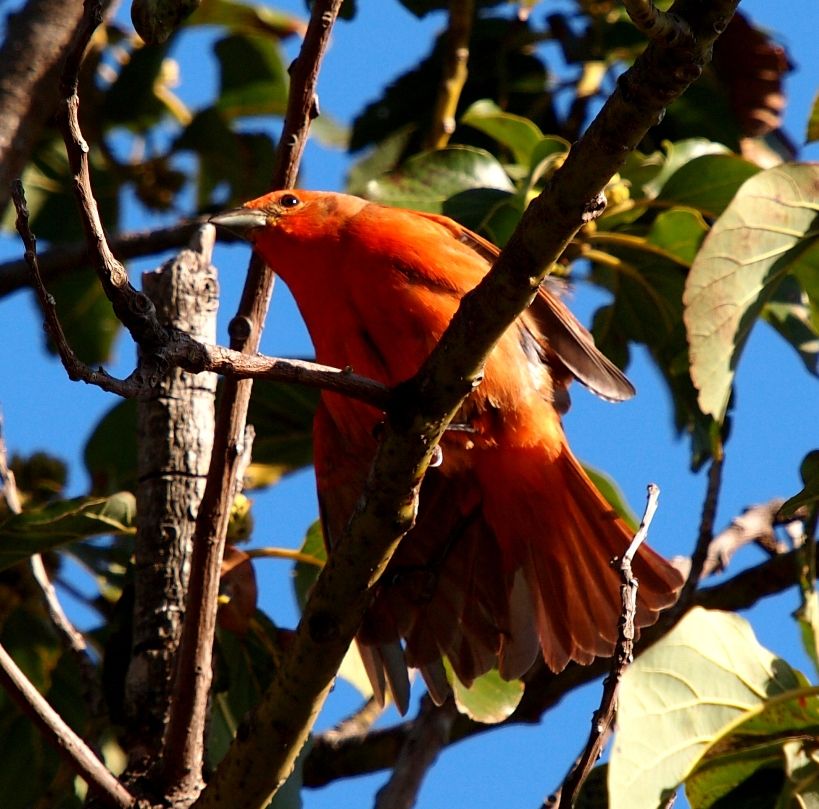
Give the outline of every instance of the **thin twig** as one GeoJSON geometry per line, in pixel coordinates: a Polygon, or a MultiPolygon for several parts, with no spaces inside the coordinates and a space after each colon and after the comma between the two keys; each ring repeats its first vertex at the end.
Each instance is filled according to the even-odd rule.
{"type": "Polygon", "coordinates": [[[75,771],[88,782],[90,789],[100,794],[107,804],[122,809],[135,806],[136,800],[128,791],[107,769],[88,746],[62,719],[25,676],[5,649],[0,644],[0,682],[17,706],[32,719],[48,742],[53,745],[75,771]]]}
{"type": "MultiPolygon", "coordinates": [[[[181,331],[166,329],[162,346],[157,351],[163,370],[179,367],[192,373],[212,372],[239,379],[255,379],[294,383],[335,391],[383,408],[388,401],[389,389],[383,384],[355,374],[348,369],[342,370],[306,361],[245,354],[232,349],[200,343],[181,331]]],[[[138,369],[125,379],[112,378],[103,368],[94,369],[82,362],[73,351],[61,326],[54,299],[45,288],[40,270],[36,248],[36,239],[29,226],[29,216],[22,184],[18,181],[13,184],[12,196],[17,212],[17,227],[25,247],[25,259],[30,269],[34,288],[45,317],[46,328],[56,348],[70,379],[87,383],[125,398],[147,398],[155,394],[157,380],[138,369]]]]}
{"type": "Polygon", "coordinates": [[[673,609],[675,614],[682,615],[687,609],[694,593],[699,584],[708,555],[709,549],[714,536],[714,526],[721,484],[724,461],[724,452],[721,446],[715,453],[708,472],[708,483],[704,500],[696,545],[691,558],[691,566],[677,602],[673,609]]]}
{"type": "Polygon", "coordinates": [[[22,510],[22,505],[16,483],[16,479],[14,473],[8,464],[8,455],[5,441],[4,426],[4,420],[2,412],[0,410],[0,489],[9,511],[13,514],[20,514],[22,510]]]}
{"type": "Polygon", "coordinates": [[[83,635],[72,623],[62,608],[55,589],[50,580],[41,555],[35,553],[30,560],[30,565],[34,578],[41,589],[49,616],[64,645],[73,655],[78,665],[83,685],[83,694],[92,716],[99,716],[102,706],[100,685],[98,671],[88,652],[88,646],[83,635]]]}
{"type": "Polygon", "coordinates": [[[454,721],[458,714],[454,701],[451,697],[441,706],[436,706],[429,697],[425,696],[422,700],[418,715],[414,721],[396,762],[393,772],[389,780],[376,794],[375,809],[410,809],[414,806],[425,775],[435,762],[441,750],[448,744],[451,729],[454,721]]]}
{"type": "Polygon", "coordinates": [[[601,754],[608,738],[616,711],[619,684],[626,669],[633,660],[635,632],[634,621],[637,605],[638,580],[632,574],[632,560],[646,538],[650,525],[657,508],[660,489],[654,484],[649,484],[645,511],[640,526],[620,563],[622,581],[620,590],[622,607],[618,629],[618,637],[608,676],[604,681],[600,705],[593,717],[591,730],[586,744],[577,762],[559,791],[558,803],[551,797],[543,806],[559,805],[560,809],[572,809],[582,786],[601,754]]]}
{"type": "Polygon", "coordinates": [[[455,130],[456,122],[455,116],[462,91],[468,76],[469,47],[475,10],[475,0],[450,0],[448,28],[445,37],[445,50],[442,62],[442,76],[433,112],[427,144],[428,149],[444,149],[455,130]]]}
{"type": "MultiPolygon", "coordinates": [[[[252,382],[228,379],[224,385],[206,486],[197,519],[185,622],[179,650],[171,711],[165,742],[163,781],[169,793],[192,794],[200,785],[207,703],[212,676],[212,653],[218,602],[219,579],[239,456],[237,449],[243,438],[252,382]]],[[[277,166],[273,181],[273,187],[291,187],[296,181],[299,165],[312,119],[318,114],[317,77],[342,0],[316,0],[301,49],[291,69],[291,85],[284,127],[277,155],[277,166]]],[[[231,348],[249,354],[256,353],[272,293],[274,273],[255,255],[250,265],[237,314],[230,323],[231,348]]],[[[290,766],[302,747],[294,745],[290,766]]],[[[226,803],[236,796],[224,796],[226,803]]]]}

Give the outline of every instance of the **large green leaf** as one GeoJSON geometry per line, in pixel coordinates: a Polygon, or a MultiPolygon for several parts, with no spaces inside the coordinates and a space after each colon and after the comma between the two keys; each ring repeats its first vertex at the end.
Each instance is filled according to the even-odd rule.
{"type": "Polygon", "coordinates": [[[67,543],[99,535],[132,533],[135,529],[135,497],[129,492],[122,492],[108,497],[83,497],[57,502],[12,516],[0,524],[0,569],[8,567],[31,556],[67,543]]]}
{"type": "Polygon", "coordinates": [[[816,192],[819,181],[819,165],[796,165],[779,167],[760,173],[746,181],[707,237],[687,279],[684,299],[686,324],[691,360],[691,377],[699,392],[700,408],[721,422],[725,416],[736,366],[753,323],[783,277],[798,265],[805,240],[812,237],[819,205],[816,192]]]}
{"type": "Polygon", "coordinates": [[[748,623],[737,615],[695,608],[665,637],[641,655],[624,675],[619,693],[618,728],[609,768],[611,809],[654,809],[685,780],[689,786],[694,807],[705,807],[722,795],[771,759],[771,750],[759,755],[760,746],[773,743],[780,750],[794,729],[819,728],[819,699],[801,674],[758,644],[748,623]]]}
{"type": "Polygon", "coordinates": [[[725,209],[743,183],[761,170],[758,166],[734,154],[707,154],[687,161],[676,170],[663,185],[658,197],[660,201],[694,208],[711,217],[719,216],[725,209]]]}
{"type": "Polygon", "coordinates": [[[122,489],[135,490],[137,479],[137,447],[136,428],[138,403],[134,400],[123,400],[112,407],[97,424],[85,445],[83,452],[84,464],[92,483],[93,494],[109,494],[122,489]]]}
{"type": "Polygon", "coordinates": [[[499,161],[486,151],[469,147],[451,147],[443,150],[425,153],[409,159],[398,170],[366,183],[366,194],[368,198],[381,203],[441,214],[445,200],[456,194],[471,189],[492,189],[514,193],[514,187],[499,161]]]}

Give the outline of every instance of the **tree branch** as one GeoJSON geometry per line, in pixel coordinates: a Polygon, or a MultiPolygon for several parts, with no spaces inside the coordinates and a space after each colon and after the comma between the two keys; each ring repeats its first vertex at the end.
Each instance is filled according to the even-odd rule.
{"type": "Polygon", "coordinates": [[[29,716],[49,743],[54,746],[71,767],[88,783],[91,790],[99,794],[106,804],[121,809],[135,806],[135,799],[111,773],[79,736],[72,730],[40,694],[15,663],[4,647],[0,646],[0,683],[20,709],[29,716]]]}
{"type": "Polygon", "coordinates": [[[58,100],[56,88],[63,53],[82,16],[82,0],[30,0],[20,10],[9,14],[8,27],[0,53],[0,213],[6,208],[10,184],[20,175],[34,148],[45,124],[53,113],[58,100]]]}
{"type": "Polygon", "coordinates": [[[332,680],[369,604],[371,590],[415,516],[417,491],[436,444],[464,397],[479,383],[484,360],[497,340],[531,300],[546,273],[579,228],[602,208],[601,191],[662,112],[701,72],[718,32],[722,31],[736,8],[736,0],[723,0],[704,5],[693,0],[683,0],[674,6],[692,27],[693,37],[673,47],[654,40],[619,82],[618,88],[552,179],[545,191],[530,205],[502,255],[476,289],[465,296],[446,333],[417,376],[402,388],[391,406],[364,492],[343,536],[318,577],[288,651],[265,694],[240,731],[196,805],[200,809],[213,809],[229,798],[237,809],[261,807],[288,775],[330,687],[332,680]]]}
{"type": "MultiPolygon", "coordinates": [[[[330,732],[315,736],[303,770],[303,782],[306,787],[319,788],[341,778],[358,776],[393,767],[405,740],[412,729],[412,720],[392,727],[337,738],[330,732]]],[[[793,550],[745,571],[718,585],[699,589],[694,595],[692,606],[729,611],[748,609],[767,597],[779,594],[795,585],[797,578],[798,552],[793,550]]],[[[588,666],[570,665],[560,673],[554,674],[543,667],[528,677],[524,696],[518,708],[503,724],[538,724],[545,713],[556,705],[569,693],[603,675],[610,661],[600,658],[588,666]]],[[[640,652],[668,632],[679,617],[664,613],[657,625],[643,630],[636,646],[640,652]]],[[[476,722],[465,716],[458,716],[453,725],[450,744],[497,727],[476,722]]]]}
{"type": "Polygon", "coordinates": [[[414,721],[398,756],[392,775],[389,780],[376,794],[375,809],[411,809],[415,804],[424,777],[435,762],[441,750],[447,745],[453,723],[458,714],[457,708],[451,696],[442,706],[436,706],[427,694],[422,700],[418,715],[414,721]]]}
{"type": "MultiPolygon", "coordinates": [[[[202,751],[207,703],[212,676],[212,652],[221,564],[236,479],[237,466],[240,462],[252,381],[228,379],[223,389],[207,482],[197,517],[189,592],[163,760],[165,783],[170,793],[190,794],[201,782],[202,751]]],[[[289,187],[295,183],[311,120],[318,114],[316,88],[318,73],[342,0],[316,0],[300,53],[291,70],[291,85],[283,134],[279,144],[273,187],[289,187]]],[[[257,351],[272,292],[274,276],[272,269],[254,256],[249,268],[238,310],[229,327],[232,349],[251,355],[257,351]]],[[[239,797],[244,789],[219,797],[219,791],[209,784],[202,797],[223,806],[251,798],[239,797]]],[[[289,761],[290,769],[300,748],[299,743],[289,761]]]]}
{"type": "Polygon", "coordinates": [[[445,42],[446,49],[443,57],[442,76],[433,112],[431,125],[426,148],[431,149],[440,149],[445,148],[456,127],[455,115],[462,91],[468,76],[469,47],[475,10],[475,0],[449,0],[449,19],[445,42]]]}

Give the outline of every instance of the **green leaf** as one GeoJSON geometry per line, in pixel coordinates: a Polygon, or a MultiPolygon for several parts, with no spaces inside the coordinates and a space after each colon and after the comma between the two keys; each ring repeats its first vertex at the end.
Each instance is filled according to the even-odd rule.
{"type": "Polygon", "coordinates": [[[197,113],[174,143],[174,150],[190,150],[198,155],[200,162],[197,195],[199,206],[238,204],[267,192],[269,188],[269,179],[272,175],[275,150],[275,144],[266,132],[235,132],[223,114],[213,106],[197,113]],[[229,185],[229,193],[220,195],[218,200],[212,199],[214,191],[221,190],[223,184],[229,185]]]}
{"type": "Polygon", "coordinates": [[[819,179],[819,166],[795,164],[776,168],[757,174],[745,183],[707,237],[687,279],[684,300],[684,316],[690,349],[692,379],[699,392],[698,402],[703,412],[722,422],[726,412],[735,370],[743,347],[754,321],[782,278],[798,260],[802,242],[809,234],[818,210],[815,189],[819,179]]]}
{"type": "Polygon", "coordinates": [[[449,662],[445,660],[445,666],[452,685],[456,704],[460,713],[465,714],[475,721],[490,724],[502,722],[512,714],[520,702],[524,692],[524,684],[521,680],[504,681],[497,670],[492,670],[477,678],[468,689],[455,677],[449,662]]]}
{"type": "Polygon", "coordinates": [[[696,209],[705,215],[713,218],[722,214],[742,184],[760,171],[759,166],[733,154],[708,154],[690,160],[678,168],[668,179],[657,198],[658,200],[696,209]]]}
{"type": "Polygon", "coordinates": [[[474,231],[483,233],[495,245],[503,247],[510,237],[521,217],[524,209],[524,203],[522,195],[496,189],[482,188],[468,190],[454,195],[443,203],[442,212],[474,231]]]}
{"type": "Polygon", "coordinates": [[[282,115],[286,111],[289,82],[279,45],[277,40],[258,36],[236,34],[215,42],[214,48],[220,67],[220,91],[215,107],[229,120],[238,117],[256,115],[282,115]]]}
{"type": "Polygon", "coordinates": [[[307,26],[300,18],[278,10],[273,9],[261,4],[249,4],[227,0],[206,0],[187,21],[187,26],[208,25],[217,25],[225,27],[234,33],[260,35],[279,38],[285,38],[295,34],[303,35],[307,26]]]}
{"type": "Polygon", "coordinates": [[[138,405],[136,400],[123,400],[111,408],[97,424],[85,445],[83,455],[84,464],[92,483],[92,493],[97,494],[108,494],[124,489],[135,490],[137,479],[137,443],[136,430],[138,405]]]}
{"type": "Polygon", "coordinates": [[[806,143],[810,143],[819,140],[819,92],[814,99],[809,117],[806,134],[806,143]]]}
{"type": "Polygon", "coordinates": [[[659,195],[668,180],[678,171],[697,158],[708,155],[723,154],[731,153],[729,149],[720,143],[714,142],[706,138],[696,137],[673,142],[667,141],[662,144],[664,152],[657,152],[646,157],[642,163],[644,172],[646,166],[659,165],[659,171],[651,172],[644,179],[642,189],[646,196],[653,198],[659,195]]]}
{"type": "Polygon", "coordinates": [[[460,122],[478,129],[510,150],[516,164],[529,167],[535,149],[543,138],[543,134],[535,124],[527,118],[502,111],[494,102],[488,99],[483,99],[472,104],[461,117],[460,122]]]}
{"type": "Polygon", "coordinates": [[[35,554],[81,539],[108,534],[131,534],[135,529],[135,497],[129,492],[122,492],[108,497],[82,497],[58,502],[12,516],[0,524],[0,569],[8,567],[35,554]]]}
{"type": "Polygon", "coordinates": [[[282,476],[312,464],[312,424],[320,393],[311,388],[290,384],[267,382],[256,382],[253,389],[247,421],[254,426],[256,432],[251,463],[247,473],[247,488],[259,488],[275,484],[282,476]]]}
{"type": "Polygon", "coordinates": [[[170,41],[160,44],[153,44],[132,49],[128,60],[120,71],[116,79],[105,94],[102,112],[102,118],[108,125],[122,125],[139,132],[147,130],[159,122],[167,110],[166,106],[155,93],[155,85],[159,78],[170,47],[170,41]]]}
{"type": "Polygon", "coordinates": [[[485,150],[457,146],[438,151],[423,153],[407,160],[399,169],[366,183],[366,196],[375,202],[441,214],[446,200],[456,194],[471,189],[494,189],[512,193],[515,189],[499,161],[485,150]]]}
{"type": "Polygon", "coordinates": [[[606,500],[629,527],[636,531],[639,525],[639,520],[629,506],[622,492],[614,480],[603,472],[583,463],[583,469],[606,500]]]}
{"type": "Polygon", "coordinates": [[[692,807],[703,809],[770,759],[770,750],[755,755],[754,750],[769,742],[766,736],[782,734],[785,739],[793,728],[819,727],[819,700],[814,689],[808,689],[805,677],[757,643],[749,624],[737,615],[695,608],[666,636],[640,656],[624,674],[619,693],[618,728],[609,768],[611,809],[653,809],[685,780],[692,807]],[[700,763],[707,754],[707,764],[700,763]]]}
{"type": "MultiPolygon", "coordinates": [[[[795,349],[808,372],[815,376],[819,376],[819,318],[815,317],[814,307],[807,302],[807,296],[802,290],[795,277],[789,275],[784,278],[771,299],[765,305],[762,311],[762,317],[795,349]]],[[[819,257],[819,249],[804,251],[814,253],[819,257]]]]}
{"type": "Polygon", "coordinates": [[[778,513],[779,518],[785,518],[792,517],[797,510],[803,507],[814,507],[819,500],[819,450],[813,450],[806,455],[801,464],[800,473],[804,486],[802,490],[784,503],[778,513]]]}
{"type": "MultiPolygon", "coordinates": [[[[110,360],[115,340],[120,331],[121,324],[104,292],[95,272],[88,269],[80,269],[49,283],[49,291],[54,297],[57,303],[61,323],[69,344],[80,359],[90,365],[100,365],[110,360]]],[[[49,341],[48,348],[53,353],[55,349],[49,341]]]]}

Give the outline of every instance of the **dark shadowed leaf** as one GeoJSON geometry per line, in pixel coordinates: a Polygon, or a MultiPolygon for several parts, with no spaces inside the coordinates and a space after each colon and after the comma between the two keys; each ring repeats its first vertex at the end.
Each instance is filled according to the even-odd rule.
{"type": "Polygon", "coordinates": [[[657,198],[661,201],[694,208],[712,218],[720,215],[731,201],[739,188],[745,181],[760,171],[758,166],[736,155],[730,154],[708,154],[686,162],[668,178],[657,198]]]}
{"type": "Polygon", "coordinates": [[[83,453],[84,464],[92,483],[92,492],[96,494],[107,494],[126,489],[135,490],[137,475],[137,445],[136,430],[138,406],[136,400],[124,400],[112,407],[100,420],[85,445],[83,453]]]}
{"type": "MultiPolygon", "coordinates": [[[[762,311],[762,316],[796,351],[809,373],[819,377],[819,317],[807,294],[802,288],[794,274],[784,278],[762,311]]],[[[812,255],[819,259],[819,241],[800,256],[799,264],[815,272],[817,268],[809,266],[805,259],[812,255]]]]}
{"type": "Polygon", "coordinates": [[[234,35],[219,40],[214,47],[220,68],[220,92],[216,107],[228,119],[253,115],[281,115],[286,110],[289,81],[278,42],[274,39],[247,35],[234,35]]]}
{"type": "Polygon", "coordinates": [[[802,490],[784,503],[779,512],[778,516],[784,518],[792,516],[796,510],[802,507],[814,507],[819,501],[819,450],[813,450],[805,456],[800,467],[800,473],[804,486],[802,490]]]}
{"type": "Polygon", "coordinates": [[[725,415],[737,363],[753,323],[783,277],[798,263],[805,239],[816,219],[819,166],[798,164],[776,168],[757,174],[745,183],[707,237],[687,279],[684,301],[686,326],[690,348],[691,376],[698,391],[700,408],[721,422],[725,415]]]}
{"type": "Polygon", "coordinates": [[[807,126],[806,139],[806,143],[810,143],[819,140],[819,95],[818,93],[814,99],[807,126]]]}
{"type": "Polygon", "coordinates": [[[170,41],[162,44],[155,44],[133,49],[128,60],[105,95],[103,107],[103,116],[107,123],[122,125],[137,131],[143,131],[158,123],[167,110],[165,103],[158,97],[155,88],[170,47],[170,41]]]}
{"type": "Polygon", "coordinates": [[[81,539],[108,534],[131,534],[135,529],[135,497],[129,492],[122,492],[108,497],[82,497],[58,502],[12,516],[0,524],[0,569],[8,567],[35,554],[81,539]]]}
{"type": "Polygon", "coordinates": [[[365,189],[367,198],[381,203],[431,212],[440,213],[446,200],[456,194],[471,189],[492,189],[514,193],[514,187],[499,161],[488,152],[470,147],[451,147],[443,150],[425,153],[409,159],[397,170],[367,183],[365,189]]]}
{"type": "Polygon", "coordinates": [[[312,423],[320,392],[305,387],[280,383],[259,382],[254,385],[247,422],[254,426],[256,433],[253,446],[252,461],[247,473],[247,488],[258,488],[274,484],[285,474],[299,469],[312,463],[312,423]]]}

